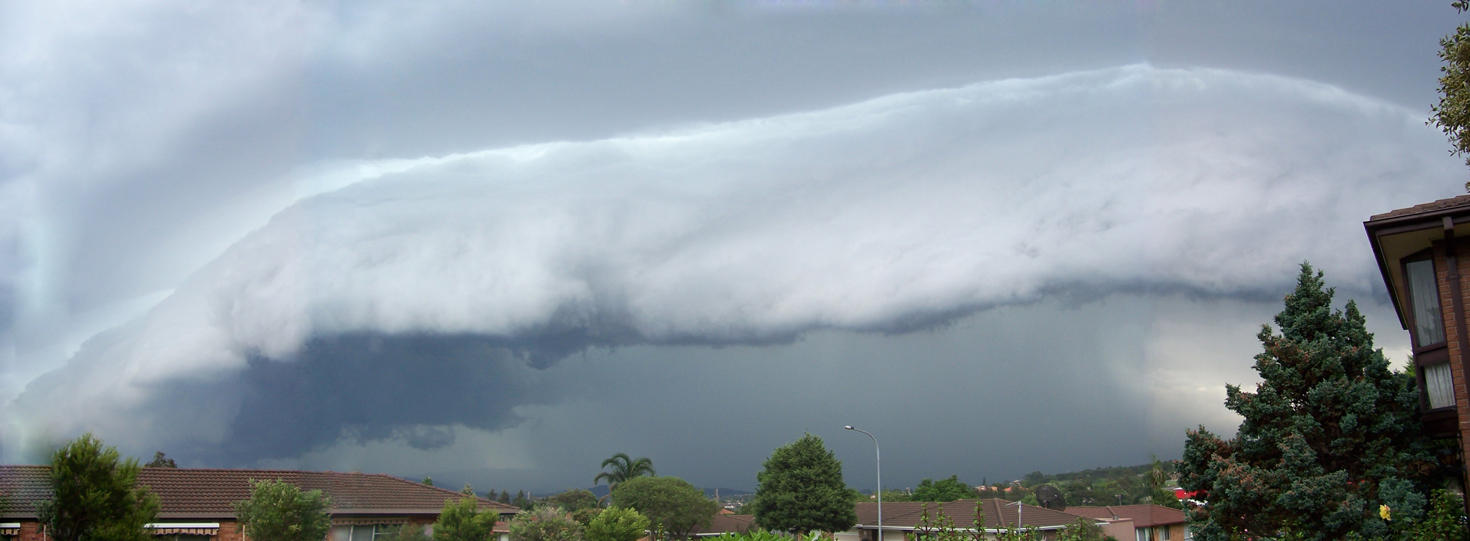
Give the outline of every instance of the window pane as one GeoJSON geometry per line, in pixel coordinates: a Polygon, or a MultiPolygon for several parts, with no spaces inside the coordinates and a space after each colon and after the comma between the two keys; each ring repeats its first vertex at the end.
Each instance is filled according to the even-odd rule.
{"type": "Polygon", "coordinates": [[[1425,378],[1425,385],[1430,409],[1450,406],[1454,405],[1454,393],[1450,366],[1447,362],[1423,367],[1425,378]]]}
{"type": "Polygon", "coordinates": [[[1443,325],[1435,274],[1432,260],[1425,259],[1407,263],[1405,267],[1411,299],[1416,341],[1419,346],[1423,346],[1441,343],[1445,341],[1443,325]]]}

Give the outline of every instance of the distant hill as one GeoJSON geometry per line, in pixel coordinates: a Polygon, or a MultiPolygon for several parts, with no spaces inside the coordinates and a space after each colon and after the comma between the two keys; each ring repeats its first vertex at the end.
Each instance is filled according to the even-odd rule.
{"type": "MultiPolygon", "coordinates": [[[[1114,480],[1129,479],[1144,475],[1150,472],[1153,466],[1151,462],[1142,465],[1093,468],[1079,471],[1054,474],[1044,474],[1038,471],[1034,471],[1025,475],[1021,481],[1023,486],[1032,487],[1045,484],[1070,481],[1089,480],[1114,480]]],[[[1175,476],[1174,461],[1162,461],[1166,474],[1170,477],[1175,476]]]]}
{"type": "MultiPolygon", "coordinates": [[[[707,497],[714,498],[717,489],[721,499],[744,499],[754,494],[752,491],[744,489],[721,488],[705,488],[701,489],[707,497]]],[[[609,487],[606,485],[598,485],[587,489],[600,499],[609,493],[609,487]]]]}

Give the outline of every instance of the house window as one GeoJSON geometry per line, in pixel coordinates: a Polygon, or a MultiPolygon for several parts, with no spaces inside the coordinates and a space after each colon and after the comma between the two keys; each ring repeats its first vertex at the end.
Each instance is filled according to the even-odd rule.
{"type": "Polygon", "coordinates": [[[367,525],[346,525],[333,527],[331,537],[332,541],[371,541],[387,539],[395,535],[401,527],[421,527],[416,525],[408,524],[371,524],[367,525]]]}
{"type": "Polygon", "coordinates": [[[1162,537],[1163,541],[1170,541],[1171,537],[1170,528],[1166,526],[1162,530],[1162,537]]]}
{"type": "Polygon", "coordinates": [[[1432,253],[1426,253],[1426,257],[1408,261],[1403,265],[1410,296],[1414,336],[1418,348],[1445,343],[1445,336],[1435,271],[1432,258],[1428,257],[1432,253]]]}
{"type": "Polygon", "coordinates": [[[1438,363],[1421,367],[1424,373],[1425,385],[1429,408],[1433,409],[1453,406],[1455,399],[1450,367],[1449,363],[1438,363]]]}
{"type": "Polygon", "coordinates": [[[214,538],[208,535],[188,534],[169,534],[165,535],[159,535],[152,538],[153,541],[209,541],[214,538]]]}

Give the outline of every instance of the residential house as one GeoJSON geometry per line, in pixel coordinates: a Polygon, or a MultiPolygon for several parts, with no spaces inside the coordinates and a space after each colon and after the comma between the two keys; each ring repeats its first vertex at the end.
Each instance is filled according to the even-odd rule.
{"type": "Polygon", "coordinates": [[[1187,518],[1182,510],[1151,504],[1103,506],[1072,506],[1065,509],[1067,513],[1093,518],[1106,522],[1105,531],[1121,541],[1133,540],[1138,541],[1179,541],[1193,539],[1187,527],[1187,518]],[[1119,526],[1127,524],[1126,529],[1119,526]]]}
{"type": "Polygon", "coordinates": [[[755,516],[720,512],[714,515],[707,526],[697,528],[691,533],[691,537],[716,537],[728,533],[746,533],[755,527],[755,516]]]}
{"type": "MultiPolygon", "coordinates": [[[[1470,254],[1470,195],[1463,195],[1390,211],[1372,217],[1363,223],[1375,258],[1402,327],[1409,332],[1418,387],[1421,418],[1428,430],[1437,435],[1458,438],[1460,456],[1470,456],[1470,389],[1466,385],[1470,364],[1470,326],[1466,319],[1466,305],[1470,303],[1470,287],[1459,268],[1458,254],[1470,254]]],[[[1470,487],[1470,479],[1462,478],[1463,486],[1470,487]]]]}
{"type": "MultiPolygon", "coordinates": [[[[329,497],[332,528],[327,541],[370,541],[404,525],[432,526],[445,502],[463,497],[460,493],[380,474],[274,470],[142,468],[136,481],[157,496],[161,507],[157,518],[148,528],[161,541],[247,541],[234,515],[234,503],[250,497],[249,480],[282,480],[305,490],[320,490],[329,497]]],[[[52,498],[48,466],[0,466],[0,493],[7,503],[0,511],[0,541],[51,541],[37,517],[37,505],[52,498]]],[[[520,509],[479,497],[478,508],[502,515],[495,527],[501,541],[508,541],[507,521],[520,509]]]]}
{"type": "MultiPolygon", "coordinates": [[[[989,539],[1008,528],[1038,533],[1042,540],[1056,540],[1062,528],[1084,517],[1042,507],[1027,505],[995,498],[958,500],[951,502],[884,502],[883,507],[883,541],[919,541],[925,530],[924,516],[927,512],[929,529],[940,527],[938,516],[941,512],[956,529],[974,532],[977,510],[983,518],[984,532],[989,539]]],[[[838,533],[837,541],[878,541],[877,506],[876,502],[860,502],[856,504],[857,523],[851,531],[838,533]]]]}

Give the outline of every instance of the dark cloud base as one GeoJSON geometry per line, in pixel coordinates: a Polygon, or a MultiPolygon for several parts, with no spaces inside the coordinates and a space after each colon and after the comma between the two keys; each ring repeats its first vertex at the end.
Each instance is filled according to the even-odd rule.
{"type": "Polygon", "coordinates": [[[238,410],[231,419],[226,441],[204,445],[185,441],[184,457],[213,464],[248,464],[263,458],[291,457],[339,441],[401,440],[413,448],[430,449],[453,444],[453,430],[442,426],[455,424],[489,430],[512,426],[521,420],[512,412],[515,405],[536,403],[548,397],[532,396],[524,384],[526,355],[478,336],[456,336],[355,334],[314,338],[292,359],[282,360],[251,356],[245,369],[235,377],[216,383],[173,382],[156,394],[159,398],[146,409],[168,418],[168,409],[179,407],[179,401],[207,400],[212,395],[238,396],[238,410]]]}

